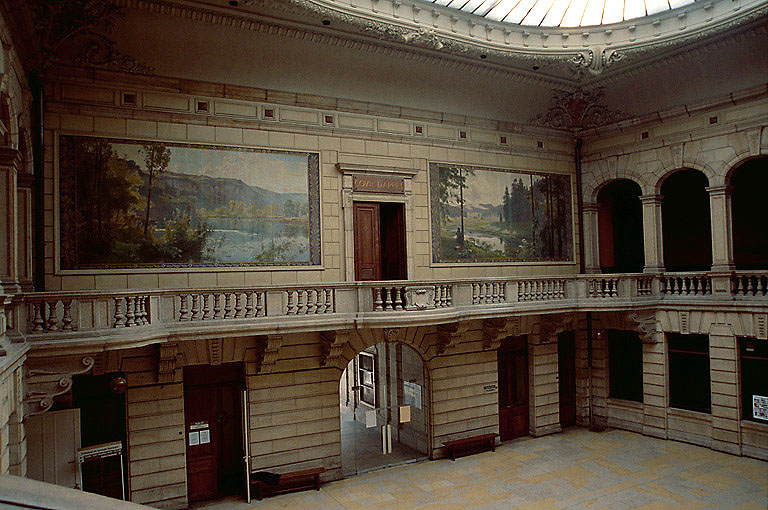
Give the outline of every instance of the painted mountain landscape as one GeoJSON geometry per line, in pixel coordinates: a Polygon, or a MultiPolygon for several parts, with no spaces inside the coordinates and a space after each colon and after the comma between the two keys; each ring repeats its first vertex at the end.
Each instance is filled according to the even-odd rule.
{"type": "Polygon", "coordinates": [[[131,141],[86,137],[60,136],[59,153],[61,240],[62,269],[109,267],[137,267],[177,265],[263,265],[320,263],[315,232],[319,232],[318,155],[313,153],[293,153],[213,146],[131,141]]]}
{"type": "Polygon", "coordinates": [[[430,163],[430,179],[433,256],[434,262],[543,261],[571,260],[572,255],[572,223],[570,178],[566,175],[531,173],[489,168],[430,163]]]}

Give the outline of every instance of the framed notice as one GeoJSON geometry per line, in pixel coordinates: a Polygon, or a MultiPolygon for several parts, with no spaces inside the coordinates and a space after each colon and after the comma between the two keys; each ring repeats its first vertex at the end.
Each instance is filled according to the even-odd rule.
{"type": "Polygon", "coordinates": [[[403,395],[404,405],[414,407],[418,409],[422,409],[421,386],[414,382],[407,381],[403,381],[403,395]]]}
{"type": "Polygon", "coordinates": [[[768,396],[752,395],[753,405],[753,418],[768,421],[768,396]]]}

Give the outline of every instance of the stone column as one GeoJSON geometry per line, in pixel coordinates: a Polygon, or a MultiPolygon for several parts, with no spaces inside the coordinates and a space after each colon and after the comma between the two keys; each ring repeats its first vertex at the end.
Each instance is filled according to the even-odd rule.
{"type": "Polygon", "coordinates": [[[17,176],[21,163],[20,154],[16,149],[0,148],[0,293],[15,294],[21,291],[18,276],[18,265],[17,200],[18,196],[17,185],[17,176]]]}
{"type": "Polygon", "coordinates": [[[585,272],[589,274],[599,274],[601,271],[599,257],[599,240],[598,217],[598,203],[583,203],[584,227],[584,246],[580,247],[584,252],[585,272]]]}
{"type": "Polygon", "coordinates": [[[738,343],[730,325],[724,324],[712,324],[709,338],[710,352],[711,404],[712,424],[712,449],[739,455],[741,442],[740,433],[739,389],[740,383],[738,379],[738,343]]]}
{"type": "Polygon", "coordinates": [[[662,217],[661,212],[661,200],[663,198],[659,195],[646,195],[640,197],[642,206],[643,222],[644,254],[645,263],[644,268],[644,273],[655,273],[664,272],[663,253],[662,217]]]}
{"type": "Polygon", "coordinates": [[[733,250],[731,206],[731,186],[713,186],[706,188],[710,197],[711,232],[712,240],[712,272],[718,272],[731,271],[735,269],[733,250]]]}
{"type": "Polygon", "coordinates": [[[667,419],[666,390],[667,386],[666,369],[666,354],[663,332],[650,334],[651,338],[642,338],[643,381],[643,434],[650,436],[667,439],[667,419]]]}

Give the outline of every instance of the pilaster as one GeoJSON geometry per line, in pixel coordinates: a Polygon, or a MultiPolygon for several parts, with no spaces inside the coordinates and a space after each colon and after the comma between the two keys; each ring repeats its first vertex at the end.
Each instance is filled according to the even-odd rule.
{"type": "Polygon", "coordinates": [[[7,148],[0,148],[0,291],[6,294],[14,294],[21,291],[18,276],[18,213],[17,208],[18,192],[17,180],[18,170],[21,165],[21,157],[19,151],[7,148]]]}
{"type": "Polygon", "coordinates": [[[642,205],[643,227],[644,249],[644,273],[655,273],[664,272],[663,253],[662,220],[661,209],[662,195],[646,195],[639,197],[642,205]]]}
{"type": "Polygon", "coordinates": [[[584,252],[585,272],[589,274],[596,274],[601,272],[599,256],[599,239],[598,216],[598,203],[583,203],[584,227],[584,245],[582,248],[584,252]]]}
{"type": "Polygon", "coordinates": [[[537,334],[530,335],[529,354],[529,371],[530,375],[529,410],[530,417],[529,426],[529,431],[532,436],[537,437],[561,431],[559,412],[559,393],[557,339],[557,332],[551,335],[537,334]]]}
{"type": "Polygon", "coordinates": [[[738,349],[737,338],[734,334],[732,328],[726,324],[713,324],[710,330],[709,340],[710,350],[711,404],[712,424],[712,449],[740,455],[741,434],[740,425],[739,398],[740,392],[738,374],[738,349]]]}

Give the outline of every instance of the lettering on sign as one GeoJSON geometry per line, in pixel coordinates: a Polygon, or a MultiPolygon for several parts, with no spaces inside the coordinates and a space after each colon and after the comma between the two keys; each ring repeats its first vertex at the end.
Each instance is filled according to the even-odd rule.
{"type": "Polygon", "coordinates": [[[487,393],[492,393],[498,391],[498,386],[495,384],[484,385],[484,392],[487,393]]]}
{"type": "Polygon", "coordinates": [[[353,176],[353,190],[361,192],[390,193],[404,193],[404,179],[402,178],[385,177],[377,176],[353,176]]]}

